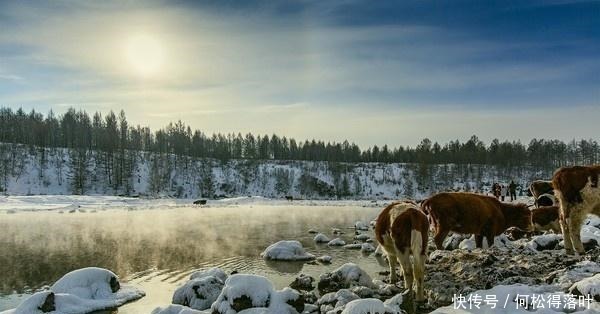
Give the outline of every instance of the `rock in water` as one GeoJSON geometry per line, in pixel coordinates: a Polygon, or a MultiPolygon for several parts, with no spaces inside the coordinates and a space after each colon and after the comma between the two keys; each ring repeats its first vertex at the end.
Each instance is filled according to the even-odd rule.
{"type": "Polygon", "coordinates": [[[217,299],[225,283],[215,276],[205,276],[190,280],[174,292],[172,303],[187,306],[193,309],[200,310],[204,310],[210,308],[211,304],[217,299]]]}
{"type": "Polygon", "coordinates": [[[304,274],[300,274],[290,285],[292,289],[308,291],[315,289],[313,284],[315,280],[315,278],[304,274]]]}
{"type": "Polygon", "coordinates": [[[373,283],[371,277],[363,270],[355,264],[351,263],[348,263],[329,273],[322,274],[319,279],[317,286],[318,289],[321,294],[337,291],[341,289],[347,289],[354,286],[362,286],[374,289],[378,289],[373,283]]]}
{"type": "Polygon", "coordinates": [[[330,240],[327,236],[322,233],[318,233],[314,238],[313,240],[317,243],[326,243],[330,241],[330,240]]]}
{"type": "Polygon", "coordinates": [[[305,251],[302,245],[299,241],[291,240],[293,241],[280,241],[267,247],[261,254],[262,257],[269,260],[297,261],[314,260],[315,256],[305,251]]]}

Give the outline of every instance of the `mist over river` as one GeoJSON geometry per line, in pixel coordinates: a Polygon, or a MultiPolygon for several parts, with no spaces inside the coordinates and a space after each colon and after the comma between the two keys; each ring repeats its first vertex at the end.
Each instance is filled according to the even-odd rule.
{"type": "Polygon", "coordinates": [[[96,206],[92,209],[63,210],[19,211],[10,214],[0,213],[0,311],[14,307],[30,294],[52,283],[68,272],[82,267],[95,266],[110,269],[119,275],[121,280],[140,287],[148,294],[142,299],[119,308],[117,313],[148,313],[158,306],[170,304],[174,290],[188,279],[190,273],[195,270],[218,266],[227,272],[236,271],[267,276],[278,289],[287,286],[300,272],[316,277],[347,262],[356,263],[373,277],[386,268],[375,258],[364,254],[357,250],[329,247],[325,244],[315,244],[308,229],[320,230],[333,240],[332,228],[340,228],[345,234],[339,236],[348,243],[353,242],[355,221],[368,222],[376,217],[383,204],[339,203],[313,203],[303,202],[286,204],[281,202],[274,204],[246,204],[205,207],[184,206],[180,207],[154,206],[142,210],[135,207],[96,206]],[[280,240],[299,240],[307,251],[317,256],[330,255],[333,259],[330,265],[266,261],[258,255],[269,245],[280,240]]]}

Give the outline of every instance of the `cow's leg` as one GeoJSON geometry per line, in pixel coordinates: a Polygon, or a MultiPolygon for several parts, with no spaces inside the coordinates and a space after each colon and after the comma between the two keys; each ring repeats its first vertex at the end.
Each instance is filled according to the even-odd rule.
{"type": "Polygon", "coordinates": [[[410,259],[410,251],[407,247],[405,250],[398,255],[398,260],[401,265],[405,284],[405,288],[411,290],[413,289],[413,271],[410,259]]]}
{"type": "Polygon", "coordinates": [[[392,284],[396,284],[398,280],[397,271],[396,273],[397,262],[397,258],[395,255],[391,254],[388,251],[388,256],[387,256],[390,269],[390,283],[392,284]]]}
{"type": "Polygon", "coordinates": [[[560,208],[559,223],[562,231],[565,249],[567,254],[574,254],[573,245],[571,239],[571,231],[569,228],[569,224],[566,217],[568,214],[569,209],[565,203],[565,199],[561,199],[560,202],[561,203],[560,208]]]}
{"type": "Polygon", "coordinates": [[[583,206],[579,205],[572,209],[569,218],[566,219],[570,233],[571,240],[573,248],[576,252],[581,254],[585,252],[581,239],[580,233],[582,225],[586,215],[583,206]]]}
{"type": "Polygon", "coordinates": [[[413,269],[414,279],[416,286],[416,300],[421,301],[425,300],[424,293],[424,284],[425,266],[425,262],[428,256],[420,254],[414,254],[413,257],[413,269]]]}
{"type": "Polygon", "coordinates": [[[476,248],[482,248],[483,239],[483,235],[477,235],[476,233],[475,238],[476,248]]]}
{"type": "Polygon", "coordinates": [[[438,250],[442,250],[443,248],[443,242],[449,232],[450,231],[446,229],[441,227],[439,224],[436,228],[436,233],[434,236],[434,242],[438,250]]]}
{"type": "Polygon", "coordinates": [[[489,248],[491,248],[493,246],[494,242],[494,238],[495,238],[493,234],[489,233],[491,234],[485,234],[485,237],[487,241],[488,247],[489,248]]]}

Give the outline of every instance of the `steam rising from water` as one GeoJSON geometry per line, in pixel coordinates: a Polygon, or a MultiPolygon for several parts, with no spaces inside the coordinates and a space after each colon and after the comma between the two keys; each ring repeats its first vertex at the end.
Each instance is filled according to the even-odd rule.
{"type": "MultiPolygon", "coordinates": [[[[147,285],[144,289],[152,291],[154,285],[168,283],[168,289],[161,288],[161,298],[170,299],[170,289],[190,274],[194,269],[217,266],[229,271],[235,270],[266,275],[278,286],[286,286],[300,270],[315,276],[327,270],[349,261],[370,265],[370,269],[379,269],[372,259],[362,258],[359,252],[315,245],[307,232],[310,228],[330,234],[332,227],[351,227],[356,220],[369,221],[375,217],[380,208],[304,206],[243,205],[238,207],[206,208],[184,208],[157,210],[110,210],[91,213],[26,212],[0,216],[0,294],[22,293],[52,283],[66,273],[77,268],[95,266],[111,269],[121,277],[147,285]],[[330,266],[266,262],[258,257],[260,252],[270,244],[283,239],[298,239],[311,252],[317,255],[326,254],[334,256],[334,263],[330,266]],[[159,277],[160,283],[151,281],[159,277]]],[[[150,292],[145,299],[132,305],[157,302],[150,292]]],[[[355,231],[348,229],[343,238],[350,243],[355,231]]]]}

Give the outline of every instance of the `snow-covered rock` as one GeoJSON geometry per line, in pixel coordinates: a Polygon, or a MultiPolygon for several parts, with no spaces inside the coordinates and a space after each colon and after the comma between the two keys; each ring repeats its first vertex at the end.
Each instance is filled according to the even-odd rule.
{"type": "Polygon", "coordinates": [[[336,238],[328,242],[328,246],[343,246],[347,243],[345,241],[340,238],[336,238]]]}
{"type": "Polygon", "coordinates": [[[450,235],[445,238],[442,245],[445,250],[451,250],[458,249],[461,243],[465,240],[469,238],[469,236],[455,233],[451,233],[450,235]]]}
{"type": "Polygon", "coordinates": [[[553,279],[550,283],[556,284],[560,286],[562,290],[566,290],[572,286],[575,283],[589,277],[593,276],[598,273],[600,273],[600,266],[597,262],[591,261],[582,261],[577,263],[566,268],[566,270],[562,269],[557,270],[550,273],[548,277],[553,279]]]}
{"type": "MultiPolygon", "coordinates": [[[[513,247],[512,241],[505,234],[501,234],[498,236],[494,237],[494,241],[493,246],[500,248],[508,249],[513,247]]],[[[462,241],[459,245],[459,249],[468,250],[472,250],[476,248],[475,236],[474,235],[469,238],[462,241]]],[[[484,236],[483,241],[483,248],[485,249],[489,248],[487,242],[487,240],[484,236]]]]}
{"type": "Polygon", "coordinates": [[[375,289],[378,287],[373,282],[370,276],[363,270],[355,264],[351,263],[347,263],[333,271],[320,275],[319,281],[317,286],[320,293],[326,293],[349,288],[355,286],[363,286],[375,289]]]}
{"type": "Polygon", "coordinates": [[[353,243],[344,245],[345,250],[346,249],[355,250],[360,250],[362,246],[362,243],[353,243]]]}
{"type": "Polygon", "coordinates": [[[225,286],[216,300],[211,307],[210,313],[217,314],[256,313],[270,313],[295,314],[302,311],[304,307],[304,299],[297,291],[290,288],[285,288],[279,291],[275,291],[271,282],[263,276],[243,274],[236,274],[229,277],[225,282],[225,286]]]}
{"type": "Polygon", "coordinates": [[[575,283],[569,288],[569,292],[575,295],[580,296],[589,296],[597,302],[600,302],[600,272],[594,276],[583,279],[575,283]]]}
{"type": "Polygon", "coordinates": [[[322,263],[331,263],[332,257],[328,255],[325,255],[318,257],[317,260],[318,261],[322,263]]]}
{"type": "Polygon", "coordinates": [[[322,297],[318,299],[317,304],[319,307],[320,313],[338,313],[342,311],[346,304],[354,300],[360,299],[360,297],[354,293],[347,289],[342,289],[335,292],[326,293],[322,297]]]}
{"type": "Polygon", "coordinates": [[[369,230],[369,225],[366,223],[362,221],[356,221],[354,226],[356,230],[366,231],[369,230]]]}
{"type": "Polygon", "coordinates": [[[293,282],[289,285],[292,289],[309,291],[314,289],[314,285],[313,284],[315,280],[315,278],[304,274],[300,274],[299,276],[295,278],[293,282]]]}
{"type": "Polygon", "coordinates": [[[587,226],[592,226],[598,228],[600,228],[600,217],[593,215],[589,215],[587,219],[585,220],[584,224],[587,226]]]}
{"type": "Polygon", "coordinates": [[[366,241],[370,239],[370,236],[368,234],[362,233],[357,235],[353,238],[356,240],[362,241],[366,241]]]}
{"type": "Polygon", "coordinates": [[[165,307],[159,307],[154,309],[151,313],[152,314],[206,314],[206,312],[204,311],[200,311],[192,309],[188,307],[176,304],[172,304],[165,307]]]}
{"type": "Polygon", "coordinates": [[[121,288],[117,275],[107,269],[92,267],[87,267],[69,272],[53,284],[50,288],[51,291],[58,293],[72,294],[84,299],[105,299],[110,297],[121,288]]]}
{"type": "Polygon", "coordinates": [[[550,250],[555,249],[562,239],[562,235],[554,234],[545,234],[543,235],[535,236],[525,245],[529,248],[536,251],[550,250]]]}
{"type": "Polygon", "coordinates": [[[228,276],[223,270],[217,267],[213,267],[205,270],[196,271],[194,272],[190,275],[190,279],[196,279],[200,278],[213,276],[219,279],[223,282],[225,282],[228,276]]]}
{"type": "Polygon", "coordinates": [[[295,240],[287,241],[283,240],[271,245],[264,250],[261,254],[262,257],[269,260],[299,261],[316,259],[314,255],[306,252],[300,242],[295,240]]]}
{"type": "Polygon", "coordinates": [[[49,291],[38,292],[21,302],[17,308],[1,312],[3,314],[35,314],[49,312],[53,314],[68,314],[85,313],[116,308],[128,302],[142,297],[146,294],[137,288],[126,285],[120,285],[118,278],[115,274],[108,270],[100,268],[91,267],[73,271],[65,275],[50,287],[49,291]]]}
{"type": "Polygon", "coordinates": [[[363,243],[361,246],[361,252],[366,253],[371,253],[375,251],[375,247],[372,244],[368,243],[363,243]]]}
{"type": "Polygon", "coordinates": [[[236,313],[248,308],[259,307],[268,307],[274,290],[271,282],[265,277],[256,275],[240,274],[236,274],[231,276],[226,280],[225,285],[217,299],[211,306],[211,311],[215,313],[226,314],[236,313]]]}
{"type": "Polygon", "coordinates": [[[330,240],[326,235],[322,233],[318,233],[314,238],[313,240],[317,243],[326,243],[330,241],[330,240]]]}
{"type": "Polygon", "coordinates": [[[385,306],[383,302],[380,300],[372,298],[362,299],[354,300],[346,304],[341,314],[371,314],[375,313],[384,314],[394,314],[399,313],[399,311],[393,310],[385,306]]]}
{"type": "Polygon", "coordinates": [[[187,282],[182,286],[176,289],[172,299],[172,303],[187,306],[193,309],[200,310],[208,309],[217,298],[221,292],[224,285],[224,282],[220,279],[214,276],[203,276],[192,279],[187,282]]]}

